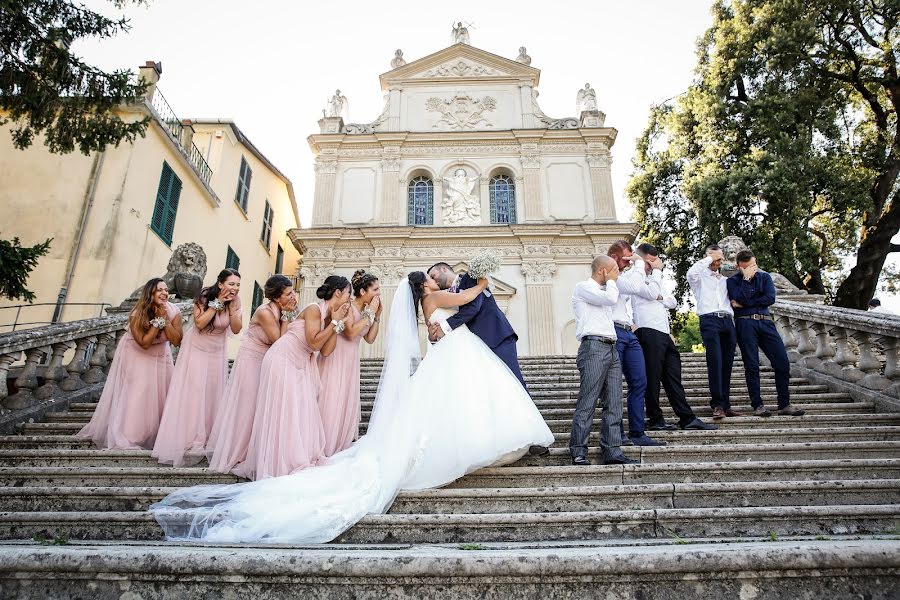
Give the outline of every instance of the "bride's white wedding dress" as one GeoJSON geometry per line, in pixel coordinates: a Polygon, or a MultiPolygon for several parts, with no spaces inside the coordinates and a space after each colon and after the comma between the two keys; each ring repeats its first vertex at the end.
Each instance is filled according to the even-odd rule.
{"type": "MultiPolygon", "coordinates": [[[[419,363],[419,346],[415,311],[408,283],[404,279],[396,292],[387,333],[386,358],[368,430],[352,447],[331,457],[325,465],[309,468],[292,475],[240,484],[197,486],[176,491],[150,508],[169,539],[226,542],[315,543],[329,542],[367,514],[385,513],[399,490],[417,490],[441,486],[481,467],[516,460],[533,444],[550,446],[555,439],[532,401],[510,370],[481,340],[462,325],[429,349],[427,357],[419,363]]],[[[438,308],[431,320],[447,319],[453,312],[438,308]]]]}

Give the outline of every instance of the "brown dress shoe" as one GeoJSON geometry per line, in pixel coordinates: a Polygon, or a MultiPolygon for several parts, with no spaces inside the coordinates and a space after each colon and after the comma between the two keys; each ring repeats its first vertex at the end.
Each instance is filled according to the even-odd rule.
{"type": "Polygon", "coordinates": [[[726,415],[726,411],[720,407],[716,407],[713,412],[712,418],[715,419],[720,419],[725,417],[726,415]]]}
{"type": "Polygon", "coordinates": [[[805,410],[796,409],[790,405],[788,405],[783,408],[777,410],[777,414],[781,415],[790,416],[802,416],[805,414],[805,410]]]}
{"type": "Polygon", "coordinates": [[[742,413],[733,410],[729,408],[725,410],[725,416],[730,417],[738,417],[742,416],[742,413]]]}

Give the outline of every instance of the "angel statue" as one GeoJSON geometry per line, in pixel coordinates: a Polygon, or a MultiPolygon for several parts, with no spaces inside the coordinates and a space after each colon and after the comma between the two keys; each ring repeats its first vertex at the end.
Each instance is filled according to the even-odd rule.
{"type": "Polygon", "coordinates": [[[469,32],[467,28],[463,26],[462,22],[458,22],[453,28],[452,33],[452,44],[458,44],[460,43],[465,44],[470,44],[469,32]]]}
{"type": "Polygon", "coordinates": [[[576,114],[579,115],[584,111],[597,111],[598,109],[595,90],[591,87],[589,83],[586,83],[584,89],[580,89],[577,94],[576,103],[576,114]]]}
{"type": "Polygon", "coordinates": [[[349,102],[346,96],[341,95],[341,91],[337,89],[334,95],[328,100],[328,117],[340,117],[347,121],[348,117],[349,102]]]}
{"type": "Polygon", "coordinates": [[[445,225],[477,225],[481,223],[480,200],[473,192],[478,176],[468,177],[465,168],[459,168],[454,171],[453,177],[443,179],[447,187],[446,195],[442,203],[443,221],[445,225]]]}

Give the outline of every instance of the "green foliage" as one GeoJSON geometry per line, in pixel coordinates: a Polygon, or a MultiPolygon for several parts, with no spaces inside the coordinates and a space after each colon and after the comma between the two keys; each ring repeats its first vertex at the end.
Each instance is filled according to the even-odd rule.
{"type": "Polygon", "coordinates": [[[896,0],[719,0],[713,5],[714,24],[698,42],[696,81],[674,102],[651,108],[648,126],[639,139],[634,160],[635,172],[626,192],[636,203],[636,221],[642,225],[642,237],[664,250],[680,284],[677,296],[686,293],[685,273],[692,262],[702,255],[705,246],[730,234],[742,237],[754,250],[762,267],[780,273],[808,292],[832,294],[840,305],[863,307],[872,294],[892,237],[900,228],[897,176],[900,171],[900,136],[897,125],[900,89],[896,65],[900,3],[896,0]],[[858,252],[857,266],[841,284],[843,258],[858,252]]]}
{"type": "Polygon", "coordinates": [[[49,250],[52,239],[48,239],[41,243],[31,247],[22,247],[17,237],[10,241],[0,239],[0,296],[15,300],[22,299],[30,303],[36,296],[26,288],[27,280],[29,274],[37,264],[37,259],[46,254],[49,250]]]}
{"type": "MultiPolygon", "coordinates": [[[[115,112],[121,105],[141,102],[148,85],[131,72],[122,70],[109,73],[83,62],[68,50],[74,40],[89,37],[106,39],[129,30],[128,21],[123,18],[115,20],[103,16],[72,0],[0,0],[0,124],[12,123],[12,141],[19,150],[30,147],[36,135],[44,133],[46,146],[54,153],[70,153],[76,146],[85,154],[143,136],[150,118],[125,123],[115,112]]],[[[146,0],[111,0],[118,9],[131,2],[140,4],[146,0]]]]}
{"type": "Polygon", "coordinates": [[[693,312],[688,313],[681,313],[675,318],[679,325],[676,335],[677,345],[679,352],[693,352],[695,347],[699,345],[702,346],[702,339],[700,334],[699,317],[693,312]]]}
{"type": "Polygon", "coordinates": [[[474,543],[459,544],[459,549],[469,551],[485,550],[486,549],[482,544],[474,543]]]}

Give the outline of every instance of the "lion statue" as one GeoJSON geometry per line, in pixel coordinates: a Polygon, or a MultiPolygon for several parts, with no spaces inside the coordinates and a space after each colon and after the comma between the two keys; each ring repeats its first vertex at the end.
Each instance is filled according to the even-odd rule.
{"type": "MultiPolygon", "coordinates": [[[[199,244],[189,242],[177,246],[173,252],[168,263],[166,272],[162,277],[169,289],[173,300],[177,298],[186,299],[193,299],[199,291],[207,272],[207,260],[205,252],[199,244]]],[[[123,308],[130,308],[136,303],[143,286],[136,289],[119,307],[123,308]]]]}
{"type": "MultiPolygon", "coordinates": [[[[722,249],[725,258],[723,262],[721,271],[723,275],[730,276],[738,272],[736,261],[736,254],[742,250],[749,249],[743,240],[737,236],[727,236],[717,243],[722,249]]],[[[806,294],[807,292],[797,287],[784,276],[778,273],[770,272],[777,293],[788,295],[806,294]]]]}

